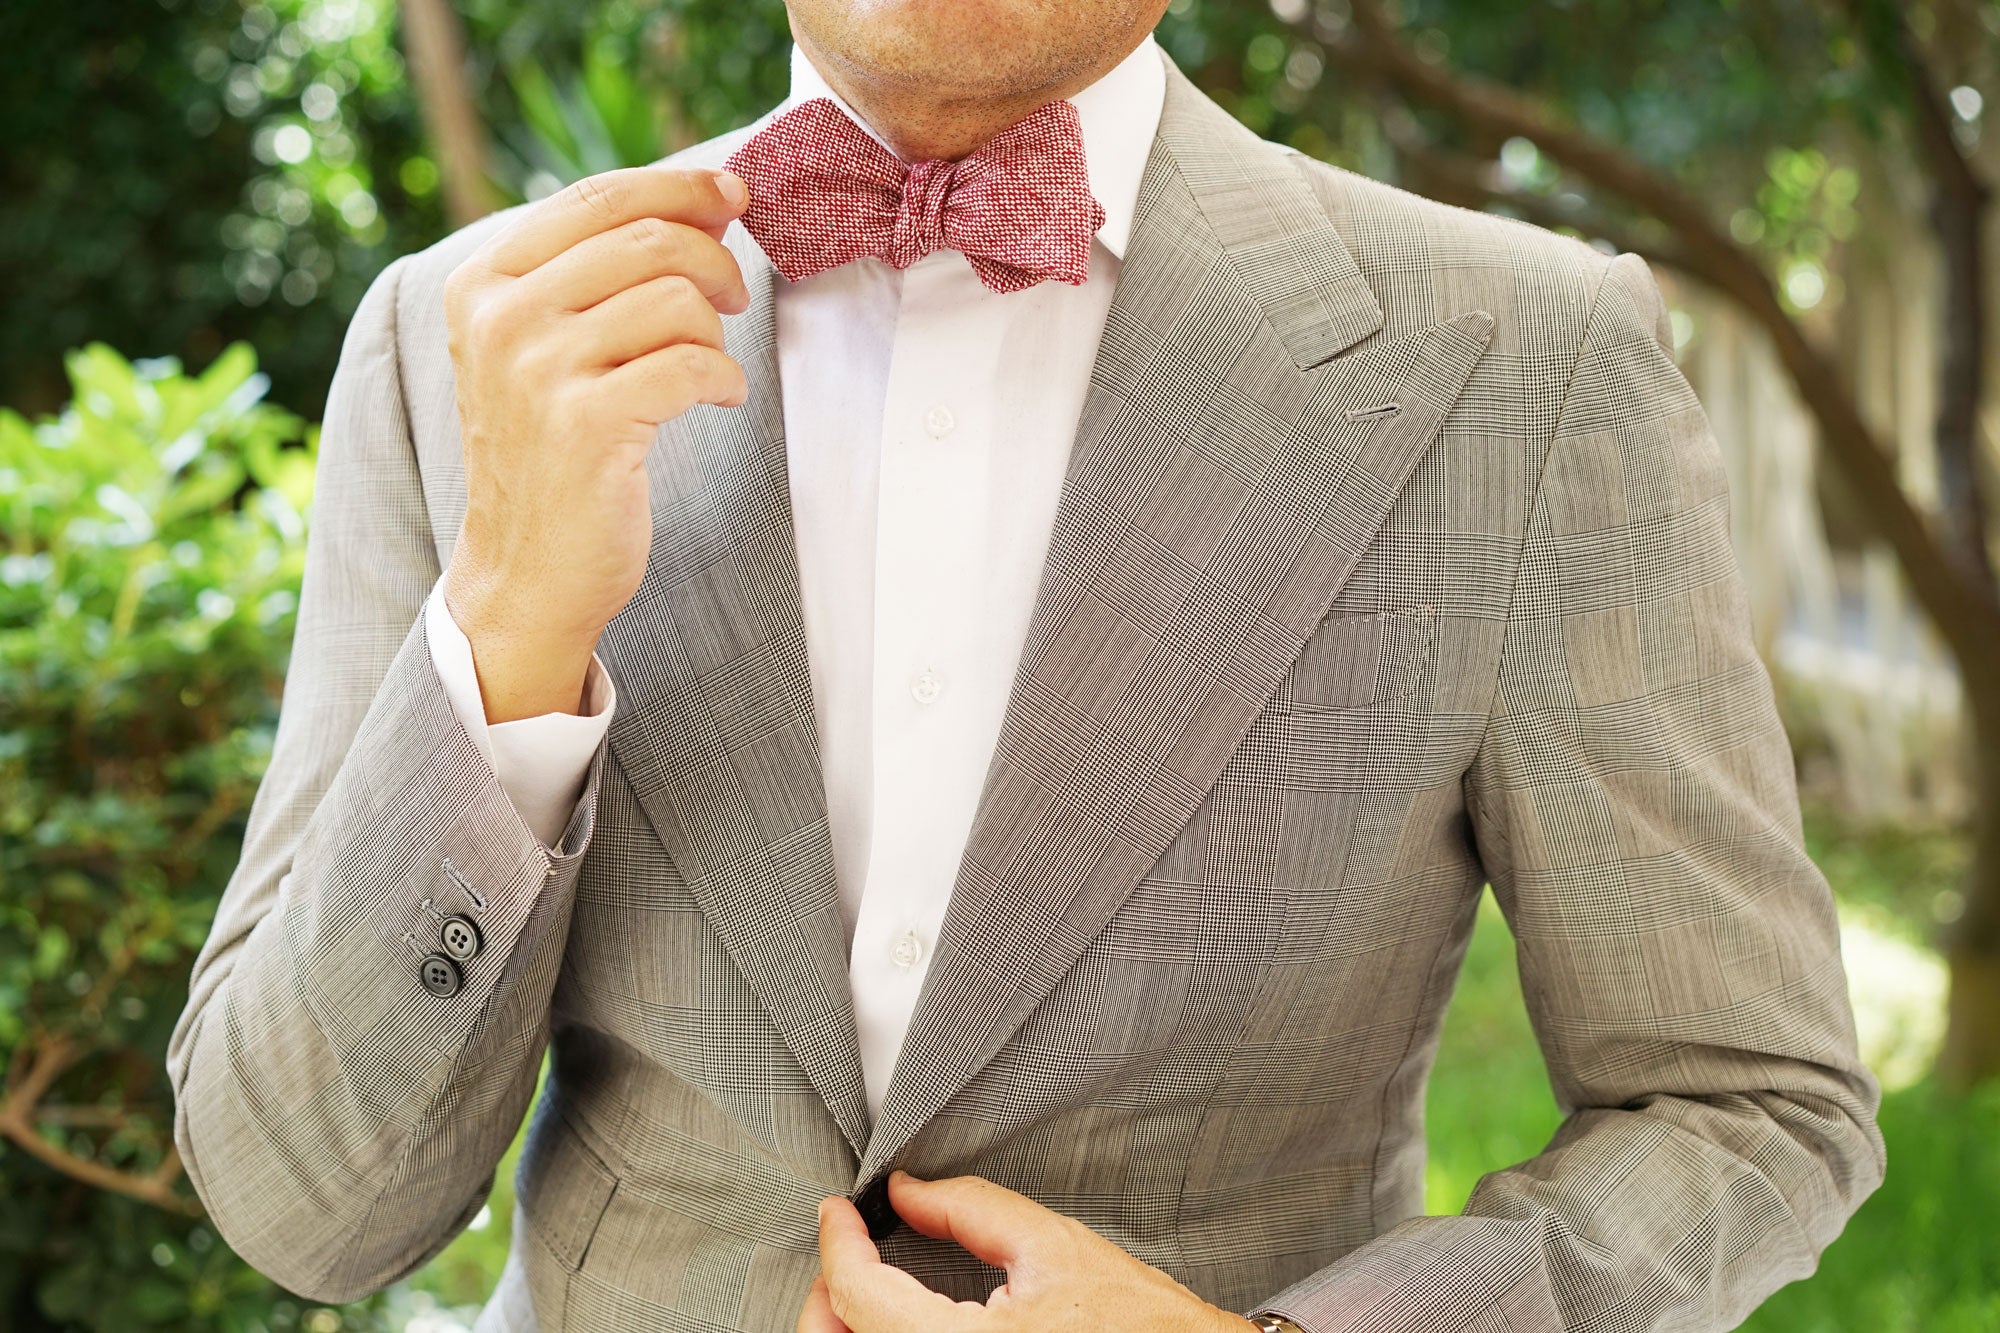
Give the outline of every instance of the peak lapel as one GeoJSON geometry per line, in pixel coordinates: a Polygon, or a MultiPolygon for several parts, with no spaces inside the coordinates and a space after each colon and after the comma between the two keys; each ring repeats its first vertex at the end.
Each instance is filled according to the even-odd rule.
{"type": "Polygon", "coordinates": [[[1200,94],[1169,63],[1167,100],[1072,453],[1030,629],[966,851],[908,1034],[861,1165],[860,1179],[872,1179],[1020,1027],[1190,818],[1371,541],[1485,347],[1492,319],[1478,311],[1339,355],[1383,326],[1382,309],[1298,168],[1200,94]]]}
{"type": "Polygon", "coordinates": [[[753,298],[749,310],[727,322],[726,347],[744,366],[751,396],[740,410],[698,406],[663,427],[648,461],[654,540],[640,589],[605,632],[598,649],[616,683],[620,702],[608,738],[633,789],[712,927],[858,1154],[867,1141],[868,1115],[847,967],[847,946],[829,835],[800,599],[777,364],[771,266],[739,226],[727,233],[753,298]]]}

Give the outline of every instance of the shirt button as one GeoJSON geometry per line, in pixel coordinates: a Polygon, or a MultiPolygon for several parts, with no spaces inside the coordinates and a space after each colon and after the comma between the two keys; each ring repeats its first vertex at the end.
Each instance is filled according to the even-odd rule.
{"type": "Polygon", "coordinates": [[[890,959],[898,968],[908,969],[914,966],[922,958],[924,950],[924,940],[915,930],[907,930],[895,938],[890,949],[890,959]]]}
{"type": "Polygon", "coordinates": [[[924,416],[924,424],[927,431],[935,438],[942,438],[952,430],[955,424],[955,416],[945,405],[939,404],[931,407],[924,416]]]}
{"type": "Polygon", "coordinates": [[[944,686],[943,678],[934,671],[926,670],[912,679],[910,690],[913,698],[920,704],[930,704],[940,697],[944,686]]]}

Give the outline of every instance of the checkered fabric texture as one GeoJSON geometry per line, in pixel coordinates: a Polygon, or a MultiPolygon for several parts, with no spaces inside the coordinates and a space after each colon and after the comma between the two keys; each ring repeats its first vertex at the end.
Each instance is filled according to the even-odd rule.
{"type": "MultiPolygon", "coordinates": [[[[1857,1058],[1829,889],[1803,850],[1790,756],[1750,637],[1716,441],[1672,358],[1664,306],[1646,267],[1518,223],[1441,206],[1284,151],[1246,132],[1169,66],[1167,100],[1072,456],[1028,642],[948,913],[881,1116],[870,1121],[854,1029],[801,621],[772,323],[773,268],[741,227],[728,232],[754,297],[727,332],[752,388],[745,408],[698,407],[664,428],[648,463],[655,528],[646,581],[600,643],[620,704],[558,856],[540,848],[455,720],[431,665],[419,611],[462,522],[465,491],[440,297],[444,278],[505,215],[390,267],[354,317],[328,410],[297,642],[272,764],[170,1052],[180,1151],[221,1233],[254,1264],[313,1299],[353,1299],[423,1265],[476,1213],[552,1054],[520,1170],[513,1248],[481,1330],[791,1330],[816,1267],[815,1200],[860,1193],[890,1170],[986,1176],[1080,1220],[1227,1310],[1275,1309],[1311,1332],[1717,1330],[1804,1273],[1883,1172],[1876,1085],[1857,1058]],[[1489,878],[1517,936],[1524,991],[1565,1121],[1544,1152],[1483,1179],[1462,1216],[1422,1216],[1424,1085],[1482,886],[1489,878]],[[415,968],[451,912],[477,919],[487,942],[455,997],[427,993],[415,968]]],[[[1001,1274],[904,1227],[882,1253],[952,1296],[981,1300],[1001,1274]]],[[[681,159],[719,166],[746,130],[681,159]]]]}
{"type": "Polygon", "coordinates": [[[943,247],[961,251],[986,287],[1005,294],[1053,279],[1076,285],[1086,281],[1091,243],[1106,214],[1089,189],[1083,141],[1075,107],[1065,99],[1044,104],[961,160],[928,159],[907,166],[825,97],[807,100],[773,119],[728,156],[727,166],[745,180],[751,196],[741,221],[777,270],[792,282],[865,256],[878,258],[901,270],[943,247]]]}

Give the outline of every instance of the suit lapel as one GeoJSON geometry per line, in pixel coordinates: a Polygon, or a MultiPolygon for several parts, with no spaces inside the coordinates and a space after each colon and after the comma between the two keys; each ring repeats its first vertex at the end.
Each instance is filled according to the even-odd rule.
{"type": "Polygon", "coordinates": [[[1188,821],[1366,549],[1486,345],[1492,319],[1481,311],[1349,350],[1384,324],[1377,301],[1299,169],[1201,95],[1169,63],[1167,99],[1073,449],[1023,655],[950,903],[900,1057],[861,1163],[860,1180],[871,1180],[1022,1025],[1188,821]]]}
{"type": "Polygon", "coordinates": [[[664,426],[648,461],[654,536],[645,579],[598,645],[620,697],[608,740],[636,795],[714,931],[858,1154],[868,1138],[868,1113],[847,970],[847,946],[830,841],[802,616],[788,483],[769,263],[740,227],[727,233],[753,298],[749,310],[727,322],[726,347],[744,366],[751,396],[742,410],[699,406],[664,426]]]}

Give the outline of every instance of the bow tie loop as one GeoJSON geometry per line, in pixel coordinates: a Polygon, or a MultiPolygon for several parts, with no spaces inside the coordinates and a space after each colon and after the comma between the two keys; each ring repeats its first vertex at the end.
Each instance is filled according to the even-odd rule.
{"type": "Polygon", "coordinates": [[[905,165],[826,98],[814,98],[790,109],[737,149],[726,164],[749,186],[750,200],[741,220],[783,276],[794,282],[865,256],[903,269],[942,247],[961,251],[987,288],[1001,293],[1020,290],[1050,279],[1078,285],[1087,280],[1091,241],[1104,221],[1104,209],[1090,193],[1080,126],[1072,103],[1049,102],[961,160],[930,159],[905,165]]]}

